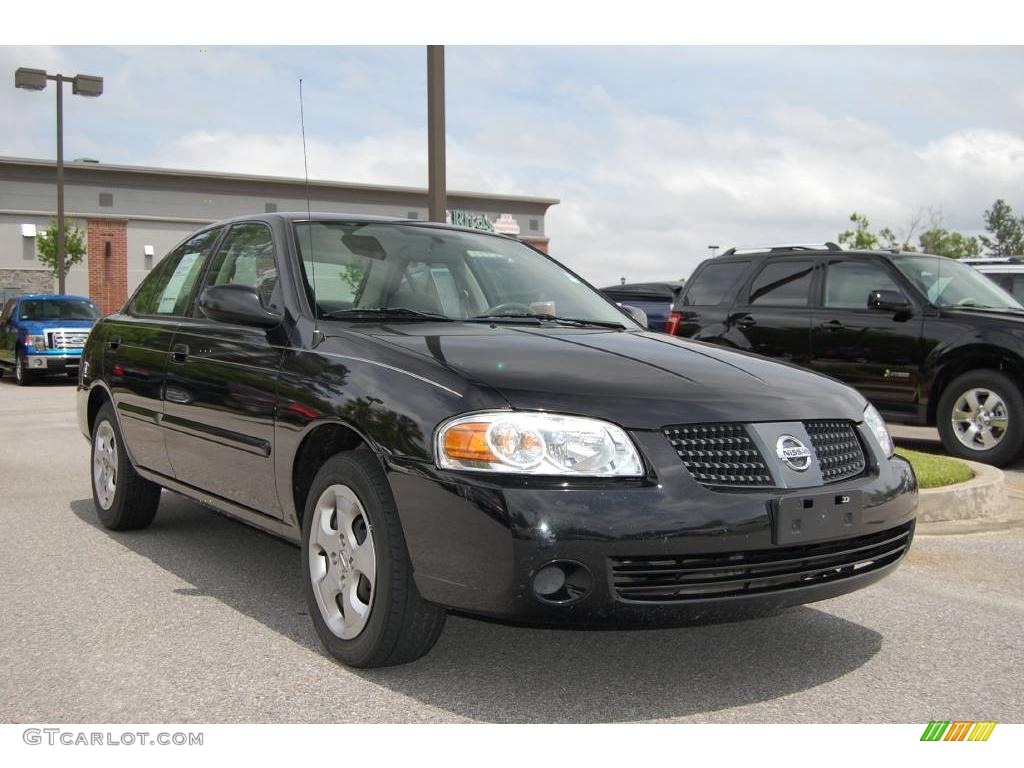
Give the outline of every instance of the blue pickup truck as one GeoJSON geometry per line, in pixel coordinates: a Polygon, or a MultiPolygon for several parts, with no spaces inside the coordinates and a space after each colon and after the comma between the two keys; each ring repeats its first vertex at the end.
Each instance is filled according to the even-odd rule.
{"type": "Polygon", "coordinates": [[[602,288],[601,292],[618,304],[642,309],[647,317],[647,326],[652,331],[665,332],[672,308],[682,289],[682,282],[676,282],[659,282],[626,284],[602,288]]]}
{"type": "Polygon", "coordinates": [[[0,317],[0,372],[6,369],[13,370],[17,385],[26,385],[38,376],[50,374],[65,374],[77,377],[82,348],[93,325],[100,316],[100,311],[94,303],[86,297],[63,295],[23,295],[8,300],[0,317]]]}

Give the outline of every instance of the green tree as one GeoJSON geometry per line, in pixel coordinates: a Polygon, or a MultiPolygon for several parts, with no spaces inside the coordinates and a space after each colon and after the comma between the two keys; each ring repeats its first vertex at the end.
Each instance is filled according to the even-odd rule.
{"type": "Polygon", "coordinates": [[[997,199],[991,209],[986,210],[984,217],[986,229],[993,237],[980,236],[981,241],[993,256],[1012,256],[1024,254],[1024,220],[1017,218],[1014,214],[1010,205],[1002,199],[997,199]]]}
{"type": "MultiPolygon", "coordinates": [[[[60,278],[59,272],[57,250],[57,232],[58,226],[57,219],[53,218],[48,228],[36,236],[37,259],[51,271],[56,278],[60,278]]],[[[86,254],[85,233],[79,228],[65,219],[65,244],[64,277],[69,272],[71,268],[82,261],[86,254]]]]}
{"type": "Polygon", "coordinates": [[[901,240],[890,228],[884,227],[876,234],[871,231],[869,220],[865,214],[855,212],[850,215],[850,221],[854,224],[854,228],[845,230],[838,235],[838,243],[845,247],[855,249],[876,249],[880,247],[908,251],[913,251],[914,247],[909,242],[912,235],[919,225],[920,215],[916,214],[909,225],[907,237],[901,240]]]}
{"type": "Polygon", "coordinates": [[[878,236],[870,231],[870,223],[866,215],[854,212],[850,216],[850,221],[854,224],[854,228],[845,230],[838,235],[838,243],[848,248],[859,249],[870,249],[877,248],[879,243],[878,236]]]}
{"type": "Polygon", "coordinates": [[[977,237],[968,237],[959,232],[948,230],[940,226],[935,226],[920,234],[919,241],[921,250],[926,253],[944,256],[955,259],[960,259],[979,256],[981,252],[981,245],[977,237]]]}

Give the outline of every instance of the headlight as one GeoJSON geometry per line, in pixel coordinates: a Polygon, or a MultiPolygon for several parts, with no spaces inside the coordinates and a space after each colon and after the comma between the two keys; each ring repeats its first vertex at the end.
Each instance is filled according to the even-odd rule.
{"type": "Polygon", "coordinates": [[[538,475],[558,475],[607,477],[620,476],[636,477],[643,475],[643,466],[636,448],[622,429],[604,421],[578,417],[532,412],[488,412],[459,417],[444,424],[438,430],[435,443],[436,463],[440,468],[538,475]]]}
{"type": "Polygon", "coordinates": [[[25,346],[28,350],[46,350],[46,342],[45,335],[35,334],[30,334],[26,333],[24,342],[25,346]]]}
{"type": "Polygon", "coordinates": [[[894,445],[883,418],[873,405],[869,403],[864,411],[864,421],[870,429],[886,457],[892,457],[894,450],[894,445]]]}

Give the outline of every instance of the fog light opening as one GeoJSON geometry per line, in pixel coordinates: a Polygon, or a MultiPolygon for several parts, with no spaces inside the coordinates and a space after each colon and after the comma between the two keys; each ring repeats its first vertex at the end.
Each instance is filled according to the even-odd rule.
{"type": "Polygon", "coordinates": [[[573,602],[583,597],[590,591],[593,581],[589,570],[581,564],[570,561],[555,561],[544,566],[535,573],[532,580],[533,590],[538,599],[546,603],[563,604],[573,602]]]}

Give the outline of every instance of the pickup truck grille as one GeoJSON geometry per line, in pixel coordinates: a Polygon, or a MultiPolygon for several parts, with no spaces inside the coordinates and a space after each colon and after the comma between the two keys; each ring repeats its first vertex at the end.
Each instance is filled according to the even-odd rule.
{"type": "Polygon", "coordinates": [[[666,555],[610,558],[611,579],[614,592],[619,599],[637,602],[672,602],[696,599],[779,591],[843,579],[877,570],[898,561],[909,548],[913,528],[912,522],[896,528],[844,540],[746,552],[699,555],[666,555]]]}
{"type": "MultiPolygon", "coordinates": [[[[744,425],[735,423],[668,426],[663,431],[687,470],[701,485],[713,489],[770,489],[776,486],[767,462],[778,459],[763,456],[744,425]]],[[[859,476],[867,469],[863,447],[852,422],[839,420],[820,420],[802,422],[810,439],[825,485],[859,476]]]]}
{"type": "Polygon", "coordinates": [[[55,350],[81,349],[84,345],[87,339],[89,333],[89,329],[56,329],[46,332],[48,347],[55,350]]]}

